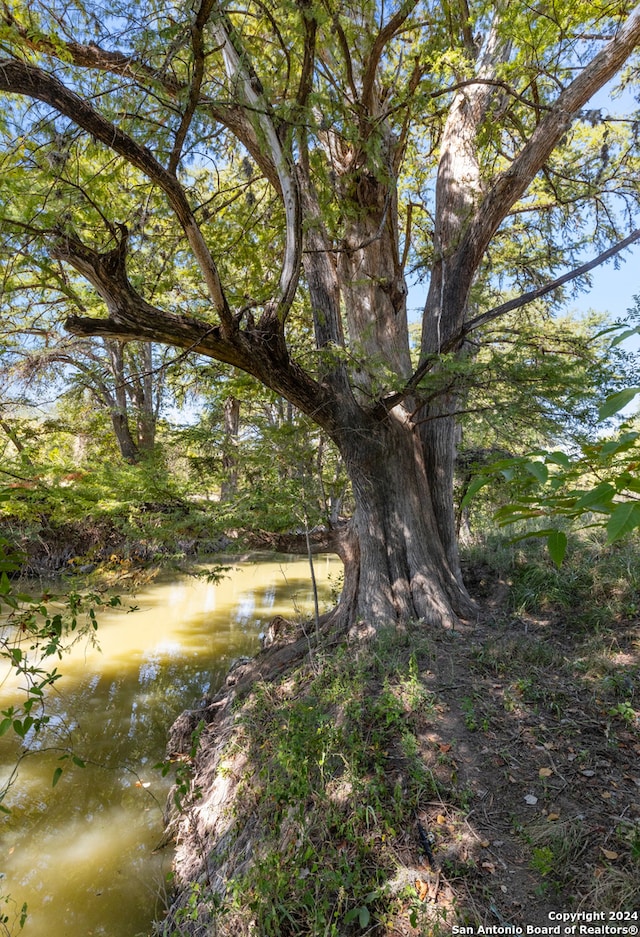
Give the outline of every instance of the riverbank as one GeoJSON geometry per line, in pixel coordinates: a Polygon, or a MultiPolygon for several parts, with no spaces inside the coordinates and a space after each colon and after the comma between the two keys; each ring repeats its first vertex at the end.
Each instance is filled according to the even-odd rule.
{"type": "Polygon", "coordinates": [[[485,614],[455,631],[427,629],[418,624],[376,634],[362,632],[316,646],[311,635],[272,647],[235,669],[209,706],[180,719],[172,736],[172,755],[180,765],[180,811],[172,816],[170,830],[176,838],[175,899],[167,919],[157,929],[165,937],[199,937],[203,935],[410,935],[455,933],[458,927],[547,926],[558,911],[633,912],[640,872],[639,673],[640,624],[636,615],[618,613],[594,627],[580,608],[513,609],[514,585],[500,589],[488,571],[479,585],[485,591],[485,614]]]}
{"type": "Polygon", "coordinates": [[[229,536],[214,531],[211,536],[202,530],[194,531],[186,524],[181,526],[174,518],[169,522],[161,506],[149,506],[138,519],[124,524],[121,519],[103,517],[63,522],[58,522],[46,516],[41,517],[38,524],[17,522],[13,519],[5,525],[4,535],[9,548],[21,557],[19,575],[26,577],[49,577],[67,573],[86,575],[98,569],[110,573],[124,567],[144,568],[154,564],[169,564],[172,560],[193,559],[221,552],[235,543],[229,536]]]}

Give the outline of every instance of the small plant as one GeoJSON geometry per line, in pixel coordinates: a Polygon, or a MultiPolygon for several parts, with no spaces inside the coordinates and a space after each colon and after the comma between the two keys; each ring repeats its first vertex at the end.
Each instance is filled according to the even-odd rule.
{"type": "Polygon", "coordinates": [[[532,858],[530,863],[531,867],[543,877],[550,875],[554,870],[556,866],[556,860],[552,849],[548,846],[534,847],[532,851],[532,858]]]}
{"type": "Polygon", "coordinates": [[[619,717],[630,725],[634,725],[639,716],[629,701],[623,701],[609,709],[609,715],[619,717]]]}
{"type": "Polygon", "coordinates": [[[470,732],[476,732],[480,728],[483,732],[487,732],[489,728],[489,721],[486,717],[481,719],[477,715],[476,711],[475,700],[469,696],[463,698],[460,703],[464,716],[464,721],[467,728],[470,732]]]}
{"type": "MultiPolygon", "coordinates": [[[[225,910],[221,896],[209,888],[205,888],[198,882],[191,882],[186,898],[181,906],[175,911],[170,925],[166,925],[161,932],[161,937],[181,937],[188,934],[194,934],[192,925],[202,924],[203,921],[216,921],[225,910]]],[[[216,930],[206,932],[215,935],[216,930]]]]}

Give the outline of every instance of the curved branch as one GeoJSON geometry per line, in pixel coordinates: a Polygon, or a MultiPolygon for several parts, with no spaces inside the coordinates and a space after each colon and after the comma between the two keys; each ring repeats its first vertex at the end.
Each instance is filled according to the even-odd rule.
{"type": "Polygon", "coordinates": [[[310,530],[308,534],[284,533],[277,533],[266,531],[251,531],[246,537],[253,547],[272,550],[279,553],[305,555],[310,552],[314,555],[325,553],[332,553],[338,555],[344,560],[352,547],[353,530],[350,522],[345,522],[334,528],[323,528],[310,530]]]}
{"type": "Polygon", "coordinates": [[[36,67],[14,60],[1,60],[0,65],[0,90],[33,98],[51,106],[140,170],[165,193],[183,229],[201,269],[212,300],[220,316],[223,328],[230,332],[235,326],[219,277],[216,266],[194,217],[184,192],[174,176],[159,163],[148,148],[140,145],[118,127],[102,116],[81,97],[53,76],[36,67]]]}
{"type": "Polygon", "coordinates": [[[221,49],[229,79],[236,83],[246,102],[254,113],[277,173],[285,210],[286,226],[286,243],[279,284],[279,294],[276,300],[268,305],[265,314],[268,319],[275,312],[279,321],[283,322],[294,300],[300,276],[302,241],[301,209],[296,176],[289,154],[285,154],[259,80],[248,62],[243,49],[237,47],[238,40],[227,18],[221,14],[213,23],[213,30],[221,49]]]}
{"type": "Polygon", "coordinates": [[[482,85],[494,87],[502,89],[510,96],[521,103],[537,111],[549,111],[553,108],[547,105],[543,105],[529,100],[523,95],[517,92],[506,81],[495,78],[489,78],[475,77],[470,79],[462,80],[445,88],[430,93],[429,96],[432,99],[455,92],[464,88],[478,85],[482,85]]]}
{"type": "MultiPolygon", "coordinates": [[[[58,37],[52,38],[41,33],[35,35],[17,21],[5,5],[2,18],[11,28],[15,30],[26,47],[82,68],[92,69],[128,78],[140,85],[143,80],[149,85],[160,87],[164,93],[174,100],[183,99],[189,91],[189,87],[164,71],[152,67],[136,57],[113,50],[107,50],[94,43],[84,44],[72,41],[65,41],[58,37]]],[[[204,95],[200,99],[199,104],[206,109],[213,119],[229,129],[247,149],[271,184],[278,190],[279,186],[277,173],[267,154],[263,152],[253,127],[240,106],[221,104],[204,95]]]]}

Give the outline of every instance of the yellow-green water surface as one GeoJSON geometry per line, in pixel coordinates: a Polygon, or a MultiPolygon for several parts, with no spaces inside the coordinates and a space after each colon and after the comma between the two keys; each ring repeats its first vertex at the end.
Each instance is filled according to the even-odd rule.
{"type": "MultiPolygon", "coordinates": [[[[152,919],[162,916],[166,877],[171,865],[170,849],[155,850],[162,838],[162,814],[169,783],[154,766],[164,758],[167,732],[175,716],[220,686],[232,660],[259,650],[258,634],[276,613],[289,617],[314,607],[306,559],[236,563],[233,570],[217,585],[187,576],[151,583],[132,597],[123,597],[123,609],[99,612],[98,648],[82,642],[58,664],[64,675],[50,695],[51,726],[37,741],[37,749],[20,761],[18,773],[5,804],[11,808],[11,816],[0,816],[0,896],[11,895],[12,904],[0,904],[0,919],[27,904],[28,916],[23,937],[132,937],[150,934],[152,919]],[[68,747],[87,764],[83,769],[59,758],[68,747]],[[54,789],[51,781],[58,766],[65,769],[54,789]],[[140,610],[128,613],[129,603],[140,610]]],[[[336,578],[341,567],[336,559],[317,558],[315,565],[322,605],[328,602],[331,575],[336,578]]],[[[0,775],[7,776],[20,754],[21,746],[5,735],[0,741],[0,775]]],[[[0,710],[15,701],[16,683],[0,674],[0,710]]]]}

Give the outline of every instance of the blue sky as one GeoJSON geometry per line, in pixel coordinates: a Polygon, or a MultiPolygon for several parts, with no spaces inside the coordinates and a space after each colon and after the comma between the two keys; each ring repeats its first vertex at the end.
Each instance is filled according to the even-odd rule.
{"type": "Polygon", "coordinates": [[[640,244],[636,243],[619,255],[619,264],[617,270],[612,260],[592,271],[593,286],[589,291],[581,294],[570,301],[567,305],[567,310],[573,309],[583,312],[593,309],[598,312],[607,312],[615,319],[623,319],[630,308],[635,305],[633,296],[640,295],[640,244]]]}
{"type": "MultiPolygon", "coordinates": [[[[562,311],[585,313],[591,310],[601,313],[608,313],[613,320],[624,319],[629,309],[635,305],[633,296],[640,295],[640,241],[618,255],[618,263],[617,270],[613,259],[591,271],[592,287],[587,291],[582,292],[568,300],[562,311]]],[[[420,318],[426,295],[426,284],[416,284],[409,288],[408,304],[411,321],[416,321],[420,318]]],[[[591,258],[585,256],[585,262],[591,258]]]]}

